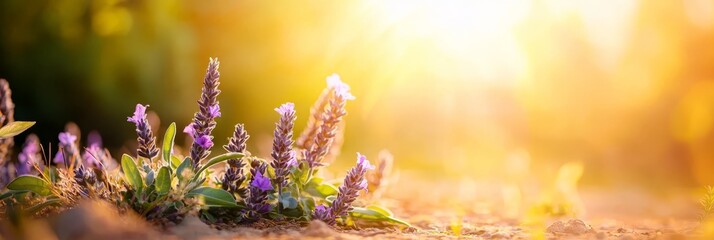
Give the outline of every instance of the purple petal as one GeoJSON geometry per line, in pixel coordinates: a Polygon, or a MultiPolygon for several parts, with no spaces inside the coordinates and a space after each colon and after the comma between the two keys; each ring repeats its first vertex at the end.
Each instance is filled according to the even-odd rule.
{"type": "Polygon", "coordinates": [[[297,159],[296,157],[296,153],[293,151],[291,151],[290,154],[290,160],[286,163],[288,163],[288,166],[293,166],[293,167],[298,165],[297,159]]]}
{"type": "Polygon", "coordinates": [[[290,102],[286,102],[288,103],[283,104],[279,107],[275,109],[275,111],[282,115],[287,115],[285,114],[293,113],[293,115],[295,111],[294,107],[295,109],[294,103],[290,102]]]}
{"type": "Polygon", "coordinates": [[[199,144],[202,148],[206,149],[210,149],[214,144],[212,141],[212,139],[207,135],[202,135],[195,140],[197,144],[199,144]]]}
{"type": "Polygon", "coordinates": [[[212,118],[220,117],[221,115],[220,108],[221,107],[217,104],[214,105],[209,107],[209,111],[212,118]]]}
{"type": "Polygon", "coordinates": [[[61,144],[66,145],[72,145],[76,141],[77,137],[68,132],[63,132],[59,134],[58,138],[61,144]]]}
{"type": "Polygon", "coordinates": [[[146,118],[146,110],[149,105],[145,105],[137,104],[135,110],[134,115],[130,117],[128,117],[127,121],[130,122],[137,124],[145,118],[146,118]]]}
{"type": "Polygon", "coordinates": [[[62,152],[60,151],[59,153],[58,151],[53,160],[53,162],[57,164],[61,164],[64,163],[64,158],[62,152]]]}
{"type": "Polygon", "coordinates": [[[266,191],[273,190],[273,188],[269,178],[263,176],[263,174],[259,172],[257,172],[253,179],[251,183],[251,186],[255,187],[263,191],[266,191]]]}
{"type": "Polygon", "coordinates": [[[187,134],[192,137],[193,137],[194,133],[195,133],[194,124],[195,123],[190,123],[190,124],[186,126],[183,130],[183,132],[187,134]]]}
{"type": "Polygon", "coordinates": [[[374,166],[370,164],[369,160],[367,159],[365,155],[363,155],[358,152],[357,155],[358,155],[357,164],[361,166],[365,169],[372,170],[375,168],[374,166]]]}

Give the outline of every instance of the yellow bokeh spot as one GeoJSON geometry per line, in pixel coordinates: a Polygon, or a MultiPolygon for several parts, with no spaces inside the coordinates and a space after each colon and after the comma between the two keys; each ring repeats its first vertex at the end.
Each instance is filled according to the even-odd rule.
{"type": "Polygon", "coordinates": [[[714,84],[710,81],[701,81],[694,85],[689,90],[679,103],[671,123],[672,134],[679,140],[687,142],[691,142],[699,140],[706,136],[711,131],[712,123],[714,116],[714,84]]]}

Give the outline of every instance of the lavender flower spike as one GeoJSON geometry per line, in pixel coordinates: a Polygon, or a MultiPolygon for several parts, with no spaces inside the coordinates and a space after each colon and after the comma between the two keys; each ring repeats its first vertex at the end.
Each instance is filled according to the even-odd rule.
{"type": "Polygon", "coordinates": [[[58,135],[60,151],[55,155],[53,162],[57,164],[64,164],[73,165],[78,158],[79,157],[79,153],[78,149],[76,145],[77,137],[68,132],[63,132],[58,135]]]}
{"type": "MultiPolygon", "coordinates": [[[[11,95],[12,95],[9,84],[5,79],[0,79],[0,126],[4,126],[9,123],[14,121],[14,108],[15,106],[12,100],[11,95]]],[[[0,139],[0,165],[4,165],[10,158],[11,151],[14,146],[14,139],[12,137],[8,138],[0,139]]]]}
{"type": "Polygon", "coordinates": [[[264,176],[267,169],[267,164],[254,158],[251,164],[251,169],[252,177],[249,188],[250,192],[248,198],[244,200],[247,208],[246,218],[256,220],[260,216],[268,213],[271,207],[268,202],[268,191],[273,190],[272,184],[270,183],[270,179],[264,176]]]}
{"type": "Polygon", "coordinates": [[[211,141],[209,145],[207,140],[213,139],[211,133],[216,125],[215,118],[221,116],[219,104],[217,97],[221,91],[218,90],[220,74],[218,70],[219,66],[219,61],[215,58],[211,58],[204,79],[201,97],[198,101],[199,111],[194,114],[193,122],[188,126],[193,128],[193,130],[183,130],[192,136],[194,141],[190,150],[190,154],[193,164],[194,169],[197,169],[200,163],[200,160],[206,158],[210,153],[210,149],[213,145],[211,141]]]}
{"type": "Polygon", "coordinates": [[[296,164],[295,155],[292,149],[293,141],[293,132],[294,122],[296,119],[295,111],[293,103],[288,102],[275,109],[281,116],[279,121],[276,125],[274,132],[274,138],[271,156],[274,160],[270,163],[275,171],[275,183],[277,186],[278,195],[282,194],[282,187],[287,184],[287,177],[289,173],[291,165],[296,164]]]}
{"type": "Polygon", "coordinates": [[[18,165],[16,169],[18,177],[20,175],[32,174],[33,170],[32,166],[35,164],[42,164],[41,156],[39,152],[40,150],[40,145],[39,140],[37,136],[32,134],[27,137],[23,146],[22,152],[18,154],[18,165]]]}
{"type": "Polygon", "coordinates": [[[329,101],[329,107],[325,108],[322,114],[321,124],[314,139],[314,142],[305,155],[306,161],[309,165],[311,169],[322,165],[321,161],[328,152],[335,138],[339,124],[344,116],[347,114],[345,107],[346,101],[356,99],[350,92],[350,87],[339,79],[339,77],[335,74],[328,78],[328,87],[332,89],[333,93],[329,101]]]}
{"type": "Polygon", "coordinates": [[[137,154],[140,156],[151,160],[153,158],[158,155],[159,151],[155,144],[156,139],[151,130],[149,123],[147,119],[146,110],[148,105],[145,106],[137,103],[135,110],[134,115],[130,117],[128,117],[127,121],[136,124],[136,129],[138,145],[137,154]]]}
{"type": "MultiPolygon", "coordinates": [[[[227,161],[228,165],[224,174],[221,185],[223,189],[229,192],[237,194],[242,198],[246,198],[248,193],[248,189],[240,186],[245,182],[246,178],[243,172],[243,168],[245,165],[242,158],[232,159],[227,161]]],[[[236,124],[233,136],[229,140],[229,144],[224,146],[224,149],[229,152],[245,153],[246,143],[249,137],[245,129],[243,124],[236,124]]]]}
{"type": "Polygon", "coordinates": [[[344,180],[343,184],[339,187],[339,191],[336,198],[329,209],[329,214],[325,213],[325,211],[316,209],[313,215],[314,218],[319,219],[331,225],[335,224],[335,218],[339,217],[343,217],[347,215],[348,211],[352,208],[351,205],[359,195],[359,191],[363,190],[367,188],[367,182],[365,178],[366,171],[374,168],[369,162],[365,156],[357,153],[358,157],[357,161],[357,165],[350,170],[344,180]]]}

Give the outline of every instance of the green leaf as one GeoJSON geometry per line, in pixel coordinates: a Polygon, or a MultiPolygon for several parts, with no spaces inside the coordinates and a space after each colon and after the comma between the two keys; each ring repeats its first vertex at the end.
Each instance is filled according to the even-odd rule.
{"type": "Polygon", "coordinates": [[[291,167],[290,171],[291,173],[291,179],[296,179],[295,182],[302,184],[306,183],[308,181],[309,169],[305,163],[301,163],[296,166],[291,167]]]}
{"type": "Polygon", "coordinates": [[[338,193],[338,189],[334,185],[327,183],[323,183],[323,178],[317,177],[312,177],[305,186],[305,192],[317,197],[325,198],[329,196],[335,195],[338,193]]]}
{"type": "Polygon", "coordinates": [[[122,157],[121,162],[122,170],[124,171],[124,175],[128,183],[135,189],[139,192],[143,191],[144,185],[143,180],[134,160],[130,155],[124,154],[122,157]]]}
{"type": "Polygon", "coordinates": [[[186,195],[189,197],[198,197],[202,199],[203,205],[207,206],[226,207],[238,207],[235,199],[232,194],[224,190],[215,188],[207,187],[200,187],[191,191],[186,195]]]}
{"type": "Polygon", "coordinates": [[[23,132],[34,125],[35,123],[36,122],[22,121],[15,121],[9,123],[1,128],[0,129],[0,139],[13,137],[23,132]]]}
{"type": "Polygon", "coordinates": [[[28,191],[26,190],[10,190],[0,195],[0,201],[2,201],[8,198],[13,197],[17,195],[28,193],[28,191]]]}
{"type": "Polygon", "coordinates": [[[176,126],[175,122],[172,122],[166,131],[163,139],[162,146],[163,159],[166,163],[170,163],[171,159],[171,154],[173,150],[174,143],[176,131],[176,126]]]}
{"type": "Polygon", "coordinates": [[[61,200],[58,198],[49,198],[43,202],[31,207],[27,209],[26,208],[27,213],[32,214],[36,213],[36,212],[41,210],[46,207],[48,207],[52,205],[61,203],[61,200]]]}
{"type": "Polygon", "coordinates": [[[192,163],[190,158],[188,157],[186,157],[178,166],[176,170],[176,174],[179,180],[182,181],[184,180],[184,171],[192,171],[192,163]]]}
{"type": "Polygon", "coordinates": [[[292,209],[297,208],[298,204],[298,202],[296,198],[292,196],[290,192],[283,192],[280,197],[279,200],[284,210],[285,209],[292,209]]]}
{"type": "Polygon", "coordinates": [[[25,191],[29,191],[33,192],[42,196],[47,196],[51,194],[51,184],[43,179],[35,176],[24,175],[16,178],[11,182],[7,186],[8,189],[12,190],[25,191]]]}
{"type": "Polygon", "coordinates": [[[194,176],[191,181],[193,182],[194,181],[200,176],[202,172],[214,165],[219,163],[225,161],[232,159],[242,158],[245,155],[241,153],[226,153],[212,158],[196,172],[194,176]]]}
{"type": "Polygon", "coordinates": [[[358,207],[354,207],[349,213],[352,218],[365,220],[368,221],[375,221],[395,224],[402,225],[410,227],[410,224],[402,220],[386,215],[379,211],[376,211],[372,209],[358,207]]]}
{"type": "Polygon", "coordinates": [[[43,174],[41,174],[45,177],[44,179],[49,182],[53,183],[57,182],[57,172],[55,167],[50,166],[43,168],[43,174]]]}
{"type": "Polygon", "coordinates": [[[365,208],[376,211],[380,213],[385,216],[389,217],[393,217],[394,215],[389,209],[376,205],[370,205],[365,208]]]}
{"type": "Polygon", "coordinates": [[[182,160],[176,156],[171,156],[171,160],[170,165],[173,170],[176,170],[178,166],[182,163],[182,160]]]}
{"type": "Polygon", "coordinates": [[[155,176],[156,173],[152,170],[150,169],[147,171],[145,171],[146,175],[145,176],[145,182],[147,186],[150,186],[154,184],[155,176]]]}
{"type": "Polygon", "coordinates": [[[310,197],[303,197],[301,198],[300,198],[302,210],[303,210],[303,214],[307,216],[310,216],[315,209],[316,204],[314,198],[310,197]]]}
{"type": "Polygon", "coordinates": [[[161,195],[164,195],[168,193],[171,187],[171,182],[170,169],[165,166],[160,168],[156,179],[156,188],[157,192],[161,195]]]}

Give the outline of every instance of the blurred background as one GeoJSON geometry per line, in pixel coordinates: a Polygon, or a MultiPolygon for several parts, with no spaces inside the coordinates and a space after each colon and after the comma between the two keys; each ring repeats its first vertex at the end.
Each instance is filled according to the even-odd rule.
{"type": "Polygon", "coordinates": [[[344,153],[331,169],[341,172],[353,163],[356,150],[373,157],[383,148],[391,150],[398,168],[429,178],[497,179],[521,165],[529,165],[532,172],[551,176],[564,162],[584,163],[583,184],[599,186],[631,186],[664,189],[714,184],[714,34],[714,2],[706,0],[661,1],[529,1],[525,0],[481,1],[366,0],[362,1],[284,1],[72,0],[0,1],[0,76],[11,83],[17,119],[39,121],[32,129],[44,143],[55,143],[66,122],[75,121],[85,134],[94,129],[103,135],[106,145],[116,154],[135,137],[132,124],[125,122],[137,102],[146,104],[161,117],[161,130],[174,120],[182,129],[193,116],[209,56],[221,60],[221,104],[223,113],[214,132],[218,145],[223,145],[236,123],[246,123],[251,152],[267,157],[273,125],[279,116],[272,109],[287,101],[295,102],[298,112],[297,131],[303,130],[311,105],[325,85],[325,77],[336,72],[350,85],[357,100],[349,102],[344,153]]]}

